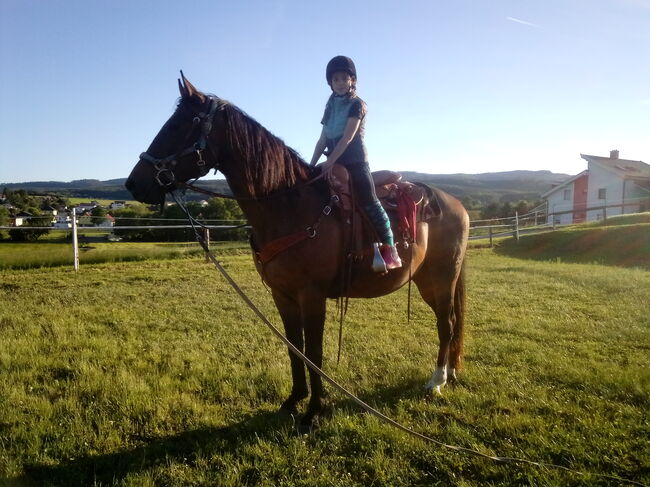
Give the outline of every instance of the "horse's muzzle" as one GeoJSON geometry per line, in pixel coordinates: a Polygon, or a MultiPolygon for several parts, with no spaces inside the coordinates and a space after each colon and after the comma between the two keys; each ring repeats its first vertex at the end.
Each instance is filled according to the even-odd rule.
{"type": "Polygon", "coordinates": [[[159,204],[164,198],[164,193],[153,177],[152,171],[149,169],[148,164],[143,164],[141,160],[134,168],[127,180],[125,184],[126,189],[130,192],[137,201],[149,204],[159,204]]]}

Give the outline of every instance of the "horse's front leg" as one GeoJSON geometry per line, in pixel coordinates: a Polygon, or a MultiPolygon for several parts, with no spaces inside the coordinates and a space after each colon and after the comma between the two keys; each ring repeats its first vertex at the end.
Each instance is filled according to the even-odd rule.
{"type": "MultiPolygon", "coordinates": [[[[326,309],[326,294],[315,289],[306,289],[301,293],[300,300],[301,317],[305,335],[306,357],[321,369],[323,361],[323,338],[326,309]]],[[[322,400],[324,396],[324,391],[321,377],[314,371],[309,369],[311,392],[308,408],[301,420],[299,427],[299,432],[308,432],[318,425],[318,420],[323,408],[322,400]]]]}
{"type": "MultiPolygon", "coordinates": [[[[300,309],[299,305],[297,301],[273,289],[273,297],[283,322],[287,339],[298,349],[304,353],[304,345],[302,323],[300,309]]],[[[280,411],[294,416],[298,415],[298,403],[307,397],[308,393],[305,370],[302,360],[289,350],[293,384],[291,392],[289,396],[280,407],[280,411]]]]}

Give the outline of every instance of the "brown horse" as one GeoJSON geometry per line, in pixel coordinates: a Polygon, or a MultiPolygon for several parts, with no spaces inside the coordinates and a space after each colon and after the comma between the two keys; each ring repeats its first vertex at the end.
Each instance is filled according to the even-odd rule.
{"type": "MultiPolygon", "coordinates": [[[[181,74],[179,85],[181,97],[174,113],[161,129],[130,174],[126,186],[137,200],[148,203],[159,203],[180,183],[205,175],[211,168],[222,172],[252,228],[254,242],[260,248],[303,229],[309,229],[312,236],[280,252],[264,265],[256,259],[257,270],[272,290],[272,295],[283,322],[287,338],[318,366],[322,366],[322,347],[327,298],[339,297],[344,250],[340,217],[336,211],[325,217],[321,216],[330,198],[324,179],[313,183],[313,170],[289,147],[236,107],[221,99],[201,93],[181,74]]],[[[435,222],[418,224],[416,238],[408,252],[400,250],[404,266],[382,275],[372,272],[369,267],[356,270],[347,291],[347,296],[369,298],[391,293],[407,283],[410,274],[422,297],[435,313],[440,343],[435,370],[426,388],[440,390],[449,377],[453,379],[461,364],[463,341],[464,299],[463,265],[468,235],[469,219],[465,210],[458,200],[439,190],[433,189],[441,211],[435,222]]],[[[299,402],[309,395],[304,364],[290,352],[293,387],[280,409],[295,414],[299,402]]],[[[320,376],[310,370],[311,399],[300,423],[304,429],[313,426],[322,410],[323,387],[320,376]]]]}

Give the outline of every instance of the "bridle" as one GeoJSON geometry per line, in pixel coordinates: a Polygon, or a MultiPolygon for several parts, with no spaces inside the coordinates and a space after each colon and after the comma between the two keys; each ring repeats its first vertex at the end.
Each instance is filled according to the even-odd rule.
{"type": "Polygon", "coordinates": [[[195,116],[193,120],[193,129],[196,125],[200,125],[200,134],[196,142],[187,148],[169,156],[162,158],[155,158],[146,152],[140,153],[140,159],[151,163],[156,171],[154,178],[159,185],[164,188],[169,188],[178,182],[172,169],[177,164],[177,160],[189,154],[196,153],[197,157],[196,164],[202,173],[199,177],[205,176],[211,168],[218,169],[218,161],[215,161],[215,166],[211,167],[207,166],[202,153],[208,146],[208,137],[212,129],[214,117],[217,111],[224,106],[215,96],[208,97],[210,103],[207,113],[202,111],[195,116]]]}
{"type": "MultiPolygon", "coordinates": [[[[156,172],[154,178],[160,187],[168,191],[174,186],[179,189],[190,190],[210,196],[229,199],[256,201],[279,196],[286,192],[296,190],[291,188],[262,197],[241,197],[209,191],[186,182],[177,179],[172,169],[177,164],[177,160],[192,153],[198,154],[196,164],[202,173],[194,179],[205,176],[210,169],[219,170],[219,160],[216,155],[213,147],[208,146],[208,137],[211,132],[215,115],[218,111],[223,109],[228,102],[213,96],[208,96],[209,104],[207,113],[203,111],[194,116],[192,128],[200,124],[200,134],[196,142],[190,146],[176,153],[163,158],[156,158],[146,152],[140,153],[140,159],[151,163],[156,172]],[[203,152],[206,148],[212,155],[215,163],[209,167],[203,157],[203,152]]],[[[308,186],[320,179],[328,176],[329,171],[322,171],[321,173],[303,183],[302,186],[308,186]]]]}

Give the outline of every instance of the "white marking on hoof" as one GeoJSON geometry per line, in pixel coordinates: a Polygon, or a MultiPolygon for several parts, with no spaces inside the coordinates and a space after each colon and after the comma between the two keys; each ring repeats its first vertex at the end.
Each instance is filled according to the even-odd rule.
{"type": "Polygon", "coordinates": [[[434,372],[430,381],[426,384],[425,388],[430,391],[434,391],[434,388],[437,393],[441,393],[441,387],[445,385],[447,380],[447,375],[446,366],[444,367],[437,367],[434,372]]]}

